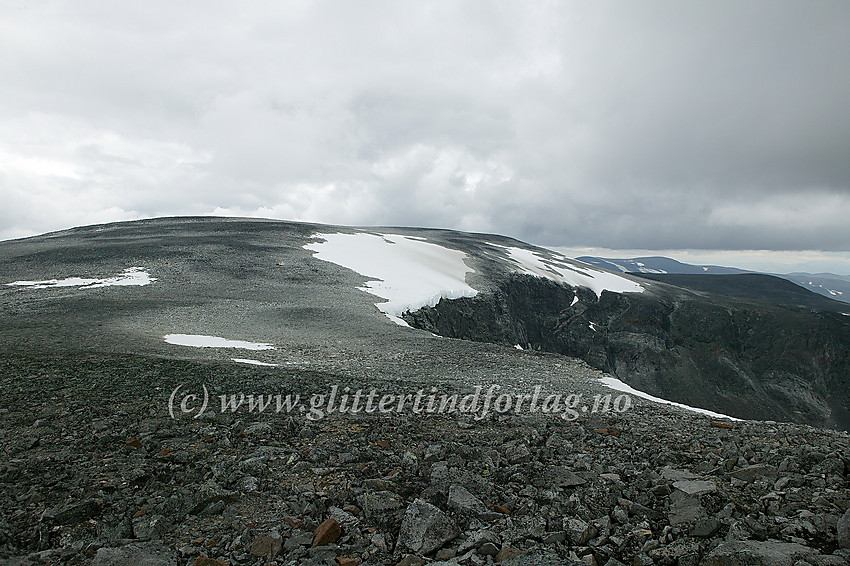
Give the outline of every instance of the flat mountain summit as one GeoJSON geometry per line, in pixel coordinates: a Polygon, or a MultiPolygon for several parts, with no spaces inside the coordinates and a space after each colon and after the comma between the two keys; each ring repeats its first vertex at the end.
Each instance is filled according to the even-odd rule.
{"type": "Polygon", "coordinates": [[[248,219],[167,218],[78,228],[0,244],[2,435],[6,448],[0,461],[0,560],[12,564],[437,564],[844,564],[850,557],[850,440],[849,315],[811,305],[780,304],[756,292],[733,295],[606,270],[507,237],[431,229],[346,227],[248,219]]]}

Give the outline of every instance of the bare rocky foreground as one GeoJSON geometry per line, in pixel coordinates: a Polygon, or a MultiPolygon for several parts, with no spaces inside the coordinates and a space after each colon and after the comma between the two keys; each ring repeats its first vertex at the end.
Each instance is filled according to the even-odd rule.
{"type": "MultiPolygon", "coordinates": [[[[493,416],[484,420],[406,415],[338,415],[314,422],[292,416],[213,412],[195,420],[191,414],[172,420],[167,415],[168,392],[179,383],[190,389],[206,383],[213,391],[244,390],[321,391],[326,382],[360,386],[356,378],[314,371],[240,367],[235,364],[85,354],[34,359],[21,353],[2,360],[2,460],[0,464],[0,548],[5,564],[189,565],[248,564],[475,564],[842,565],[850,561],[850,439],[846,433],[789,424],[751,422],[719,423],[700,415],[639,402],[625,414],[593,415],[569,423],[555,416],[493,416]]],[[[593,371],[576,363],[569,370],[576,382],[592,380],[593,371]]],[[[559,359],[528,354],[530,367],[559,359]]]]}
{"type": "MultiPolygon", "coordinates": [[[[480,422],[471,416],[335,414],[311,423],[300,414],[222,412],[214,401],[203,417],[169,413],[169,395],[179,384],[184,392],[217,394],[325,394],[332,385],[408,395],[421,389],[463,394],[495,383],[512,393],[528,393],[535,387],[588,400],[611,391],[600,384],[601,372],[572,357],[512,348],[518,342],[542,349],[548,336],[582,352],[596,368],[612,364],[657,385],[663,373],[685,401],[709,401],[708,409],[738,408],[743,416],[772,412],[789,398],[800,405],[788,418],[840,426],[847,397],[846,317],[769,306],[711,303],[657,283],[638,298],[511,277],[498,253],[478,236],[444,231],[407,231],[469,254],[476,272],[468,280],[482,295],[405,317],[447,335],[502,343],[443,338],[394,324],[375,307],[376,298],[358,289],[367,278],[314,257],[303,247],[317,230],[350,229],[275,222],[217,219],[162,219],[71,230],[0,245],[1,282],[65,280],[72,277],[105,281],[138,266],[157,281],[145,286],[64,287],[0,286],[0,565],[56,564],[134,565],[394,564],[523,564],[816,566],[850,564],[850,437],[847,432],[790,423],[717,421],[700,414],[639,400],[625,414],[582,412],[574,423],[552,415],[491,415],[480,422]],[[274,350],[195,348],[166,343],[169,334],[196,334],[274,345],[274,350]],[[722,357],[737,369],[715,382],[671,370],[694,358],[707,368],[722,357]],[[812,344],[798,340],[798,320],[820,330],[812,344]],[[743,328],[771,329],[757,340],[735,338],[743,328]],[[666,304],[680,317],[665,335],[666,304]],[[244,365],[231,359],[251,358],[277,367],[244,365]],[[728,308],[741,315],[717,327],[728,308]],[[716,342],[728,326],[735,341],[716,342]]],[[[488,242],[519,243],[487,235],[488,242]]]]}

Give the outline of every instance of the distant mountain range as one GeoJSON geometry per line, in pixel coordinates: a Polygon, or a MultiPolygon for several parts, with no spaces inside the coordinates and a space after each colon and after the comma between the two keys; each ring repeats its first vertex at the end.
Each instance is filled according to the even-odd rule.
{"type": "MultiPolygon", "coordinates": [[[[764,273],[730,267],[707,265],[696,265],[684,263],[671,258],[658,256],[623,259],[616,259],[591,256],[583,256],[576,259],[592,265],[615,271],[646,274],[697,275],[723,275],[764,273]]],[[[787,274],[771,273],[765,274],[785,279],[820,295],[846,303],[850,303],[850,276],[845,276],[829,273],[813,273],[796,272],[787,274]]]]}

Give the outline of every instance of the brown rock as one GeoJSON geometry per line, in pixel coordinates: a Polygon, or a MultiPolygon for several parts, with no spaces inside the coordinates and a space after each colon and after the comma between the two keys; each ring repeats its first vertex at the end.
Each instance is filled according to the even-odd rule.
{"type": "Polygon", "coordinates": [[[385,440],[380,440],[375,443],[375,445],[381,448],[390,448],[390,444],[389,441],[385,440]]]}
{"type": "Polygon", "coordinates": [[[288,517],[284,519],[285,523],[294,529],[296,529],[300,527],[303,523],[303,521],[290,517],[288,517]]]}
{"type": "Polygon", "coordinates": [[[340,566],[357,566],[362,562],[359,558],[351,556],[339,556],[336,560],[340,566]]]}
{"type": "Polygon", "coordinates": [[[520,550],[509,546],[504,546],[496,555],[494,558],[494,562],[498,563],[509,560],[518,556],[523,553],[520,550]]]}
{"type": "Polygon", "coordinates": [[[413,555],[408,555],[395,566],[423,566],[427,563],[423,558],[413,555]]]}
{"type": "Polygon", "coordinates": [[[125,445],[134,448],[139,449],[143,448],[141,442],[137,439],[133,438],[130,438],[126,440],[125,445]]]}
{"type": "Polygon", "coordinates": [[[282,547],[280,539],[265,535],[258,535],[253,541],[249,550],[250,554],[260,557],[272,557],[277,556],[280,552],[282,547]]]}
{"type": "Polygon", "coordinates": [[[341,528],[336,519],[330,518],[323,522],[315,529],[314,534],[313,547],[330,544],[336,541],[341,536],[341,528]]]}
{"type": "Polygon", "coordinates": [[[203,555],[198,556],[192,566],[227,566],[226,563],[215,559],[209,558],[203,555]]]}
{"type": "Polygon", "coordinates": [[[598,428],[594,431],[599,434],[612,436],[619,437],[621,433],[619,429],[613,428],[598,428]]]}
{"type": "Polygon", "coordinates": [[[735,427],[731,424],[722,422],[716,422],[712,421],[711,423],[710,421],[710,426],[716,428],[728,429],[732,429],[735,427]]]}
{"type": "Polygon", "coordinates": [[[510,511],[506,507],[499,505],[493,505],[492,508],[495,511],[506,515],[510,515],[510,511]]]}

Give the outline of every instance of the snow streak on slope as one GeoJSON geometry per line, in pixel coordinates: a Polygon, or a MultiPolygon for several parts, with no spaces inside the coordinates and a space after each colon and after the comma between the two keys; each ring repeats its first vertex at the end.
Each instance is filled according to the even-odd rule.
{"type": "Polygon", "coordinates": [[[271,367],[278,367],[278,364],[263,362],[258,360],[241,358],[231,358],[231,360],[235,362],[240,363],[251,365],[271,367]]]}
{"type": "Polygon", "coordinates": [[[233,348],[253,350],[275,350],[274,346],[267,343],[256,343],[239,340],[232,340],[220,337],[203,335],[177,334],[169,334],[164,337],[165,342],[170,344],[183,346],[207,348],[233,348]]]}
{"type": "Polygon", "coordinates": [[[95,288],[111,286],[145,286],[157,280],[149,275],[144,267],[132,267],[126,269],[119,275],[109,278],[102,279],[90,278],[71,277],[60,280],[55,279],[38,281],[17,281],[4,284],[8,286],[19,286],[34,289],[40,289],[58,287],[70,287],[74,286],[84,288],[95,288]]]}
{"type": "Polygon", "coordinates": [[[304,248],[314,252],[316,258],[343,266],[375,281],[367,281],[360,289],[387,300],[376,304],[379,310],[399,325],[408,326],[400,316],[404,312],[417,310],[422,307],[436,305],[442,297],[450,299],[475,296],[478,292],[466,283],[466,274],[473,271],[464,263],[465,253],[425,241],[421,238],[390,234],[357,233],[353,234],[315,234],[324,242],[305,244],[304,248]]]}
{"type": "Polygon", "coordinates": [[[695,412],[707,415],[714,418],[729,419],[735,421],[742,420],[737,418],[703,409],[690,406],[656,397],[633,388],[618,379],[609,376],[605,376],[600,379],[603,385],[612,389],[659,403],[667,404],[695,412]]]}
{"type": "Polygon", "coordinates": [[[599,271],[586,264],[573,263],[564,256],[555,252],[549,251],[551,257],[547,257],[540,253],[521,248],[500,246],[496,245],[501,248],[507,250],[512,263],[518,266],[520,272],[546,278],[576,287],[578,286],[590,288],[600,297],[603,290],[620,293],[629,292],[643,292],[643,287],[637,283],[613,273],[599,271]]]}

